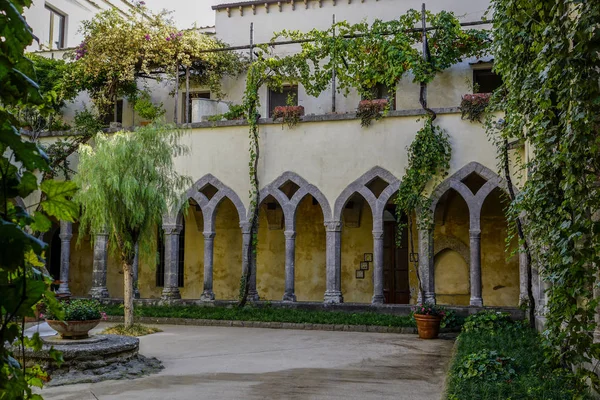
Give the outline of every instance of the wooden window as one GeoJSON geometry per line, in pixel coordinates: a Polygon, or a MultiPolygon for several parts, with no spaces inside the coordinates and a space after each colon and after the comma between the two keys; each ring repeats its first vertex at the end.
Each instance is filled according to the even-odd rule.
{"type": "Polygon", "coordinates": [[[269,118],[272,118],[274,108],[280,106],[288,106],[288,98],[289,96],[293,97],[293,105],[298,105],[298,89],[297,85],[287,85],[283,87],[281,92],[269,89],[268,100],[269,118]]]}
{"type": "Polygon", "coordinates": [[[50,5],[46,4],[45,7],[49,12],[50,16],[49,25],[49,44],[50,49],[61,49],[65,47],[66,15],[58,11],[50,5]]]}
{"type": "Polygon", "coordinates": [[[474,93],[492,93],[496,89],[502,85],[502,80],[500,76],[493,72],[491,68],[487,68],[483,69],[473,69],[473,88],[474,93]]]}
{"type": "Polygon", "coordinates": [[[116,103],[116,109],[115,111],[115,106],[114,102],[111,108],[111,112],[104,115],[103,120],[103,122],[107,125],[111,124],[109,123],[111,122],[115,122],[122,123],[123,121],[123,108],[124,104],[122,99],[118,99],[116,103]],[[115,116],[115,112],[116,110],[116,114],[115,116]]]}

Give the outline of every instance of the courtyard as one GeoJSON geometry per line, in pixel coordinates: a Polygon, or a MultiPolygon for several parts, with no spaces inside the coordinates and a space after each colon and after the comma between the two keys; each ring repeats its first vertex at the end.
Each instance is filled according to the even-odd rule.
{"type": "MultiPolygon", "coordinates": [[[[110,399],[146,400],[157,399],[362,399],[368,398],[387,399],[440,399],[444,390],[444,381],[454,341],[449,338],[433,341],[419,340],[416,335],[351,332],[312,331],[228,327],[208,327],[161,325],[162,332],[140,338],[140,354],[160,358],[165,368],[160,373],[133,380],[110,381],[45,388],[41,392],[45,399],[67,400],[110,399]]],[[[104,329],[108,324],[102,324],[91,333],[104,329]]]]}

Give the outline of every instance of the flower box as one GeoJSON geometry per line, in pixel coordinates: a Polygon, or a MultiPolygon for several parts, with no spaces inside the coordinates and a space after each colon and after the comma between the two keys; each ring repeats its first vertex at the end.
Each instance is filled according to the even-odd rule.
{"type": "Polygon", "coordinates": [[[287,123],[289,128],[291,128],[297,124],[300,120],[300,117],[304,115],[305,111],[303,106],[278,106],[273,109],[272,117],[274,121],[281,118],[284,123],[287,123]]]}
{"type": "Polygon", "coordinates": [[[371,100],[364,100],[360,101],[357,111],[357,117],[361,118],[361,125],[365,127],[369,126],[373,120],[378,120],[383,117],[382,113],[388,108],[389,104],[388,99],[375,99],[371,100]]]}
{"type": "Polygon", "coordinates": [[[489,103],[491,97],[491,93],[477,93],[473,94],[466,94],[462,96],[460,108],[461,112],[461,119],[467,119],[472,122],[481,122],[481,118],[485,111],[489,103]]]}

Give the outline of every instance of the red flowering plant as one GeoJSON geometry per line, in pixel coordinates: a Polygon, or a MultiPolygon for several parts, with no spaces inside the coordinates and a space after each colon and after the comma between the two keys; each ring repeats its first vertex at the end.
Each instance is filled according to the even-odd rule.
{"type": "Polygon", "coordinates": [[[412,313],[415,314],[422,315],[439,316],[443,317],[448,313],[445,307],[441,306],[431,303],[418,303],[412,307],[412,313]]]}
{"type": "Polygon", "coordinates": [[[290,129],[297,125],[300,120],[300,117],[304,115],[304,106],[297,106],[289,105],[287,106],[278,106],[274,108],[272,115],[274,121],[281,118],[283,123],[287,123],[287,124],[290,129]]]}
{"type": "Polygon", "coordinates": [[[460,108],[461,112],[461,119],[467,119],[472,122],[481,122],[481,118],[485,111],[490,101],[491,93],[477,93],[473,94],[467,94],[462,96],[460,108]]]}
{"type": "Polygon", "coordinates": [[[384,116],[384,112],[388,110],[389,106],[389,101],[386,99],[374,99],[372,100],[364,100],[360,101],[357,111],[357,117],[361,118],[361,126],[366,127],[370,125],[373,120],[380,120],[384,116]]]}

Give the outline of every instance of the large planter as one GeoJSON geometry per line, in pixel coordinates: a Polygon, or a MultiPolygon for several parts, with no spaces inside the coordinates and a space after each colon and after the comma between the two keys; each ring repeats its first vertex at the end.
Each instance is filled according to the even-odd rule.
{"type": "Polygon", "coordinates": [[[439,333],[442,316],[437,316],[418,314],[414,314],[414,318],[416,322],[419,336],[422,339],[434,339],[438,337],[439,333]]]}
{"type": "Polygon", "coordinates": [[[60,334],[62,338],[67,339],[81,339],[89,337],[88,332],[99,324],[100,319],[95,320],[73,321],[46,320],[49,326],[60,334]]]}

